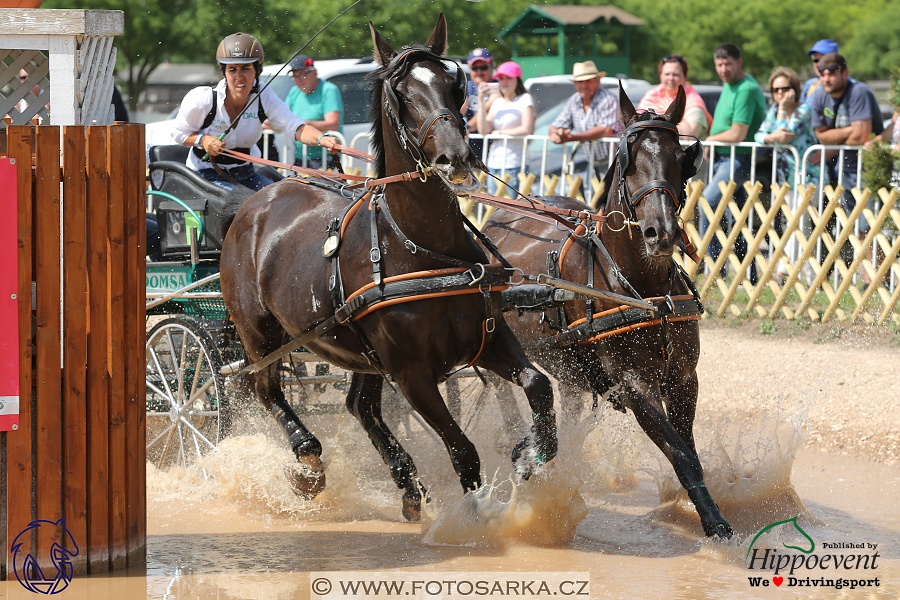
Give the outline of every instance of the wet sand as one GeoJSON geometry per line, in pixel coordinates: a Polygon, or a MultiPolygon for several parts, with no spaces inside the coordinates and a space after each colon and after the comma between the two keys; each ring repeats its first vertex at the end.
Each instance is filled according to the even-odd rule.
{"type": "MultiPolygon", "coordinates": [[[[704,323],[696,436],[710,491],[738,533],[733,542],[706,542],[693,508],[686,505],[669,466],[634,424],[634,418],[602,407],[582,432],[564,431],[568,446],[548,469],[546,487],[514,488],[494,416],[484,413],[469,427],[482,458],[486,480],[496,483],[496,497],[465,508],[458,503],[461,494],[442,446],[411,424],[407,446],[434,498],[433,514],[477,514],[476,524],[467,529],[443,522],[443,536],[459,536],[456,545],[435,545],[432,530],[404,522],[399,509],[400,495],[356,423],[344,414],[310,421],[326,447],[327,489],[320,498],[306,503],[291,495],[280,470],[292,460],[274,428],[251,413],[242,424],[248,435],[233,438],[203,464],[213,479],[204,479],[202,471],[148,472],[148,563],[143,568],[75,581],[60,598],[142,598],[309,599],[311,571],[433,572],[589,573],[591,598],[900,598],[900,468],[893,436],[900,434],[896,405],[900,348],[889,334],[871,338],[854,331],[764,335],[754,329],[704,323]],[[748,577],[773,573],[747,569],[745,555],[761,526],[798,515],[804,531],[820,545],[816,553],[854,552],[823,549],[823,544],[877,544],[877,570],[795,572],[794,577],[878,578],[880,586],[854,590],[827,588],[751,587],[748,577]],[[552,543],[524,539],[504,516],[514,506],[517,525],[530,517],[537,527],[566,532],[565,524],[547,524],[552,508],[537,501],[583,480],[577,491],[588,513],[570,538],[552,543]],[[863,444],[848,443],[858,435],[863,444]]],[[[795,535],[769,533],[754,546],[786,552],[783,543],[796,543],[795,535]]],[[[34,597],[14,580],[0,587],[10,599],[34,597]]]]}

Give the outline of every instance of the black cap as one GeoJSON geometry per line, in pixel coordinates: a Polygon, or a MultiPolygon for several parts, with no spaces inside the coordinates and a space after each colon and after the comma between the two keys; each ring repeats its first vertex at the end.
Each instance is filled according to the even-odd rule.
{"type": "Polygon", "coordinates": [[[299,55],[290,60],[290,66],[291,70],[301,70],[313,67],[314,63],[313,59],[306,55],[299,55]]]}

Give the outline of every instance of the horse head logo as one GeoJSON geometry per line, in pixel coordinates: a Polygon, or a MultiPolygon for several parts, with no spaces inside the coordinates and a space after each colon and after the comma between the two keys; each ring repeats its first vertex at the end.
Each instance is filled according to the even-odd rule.
{"type": "Polygon", "coordinates": [[[747,555],[748,558],[755,542],[763,533],[773,528],[783,524],[792,523],[795,529],[801,533],[810,543],[811,545],[808,550],[797,546],[791,546],[783,542],[784,547],[790,549],[797,550],[805,554],[809,554],[813,552],[815,548],[815,541],[801,528],[797,522],[797,516],[793,517],[793,518],[773,523],[761,529],[757,535],[756,535],[748,548],[747,555]]]}
{"type": "Polygon", "coordinates": [[[19,582],[27,589],[32,592],[47,595],[56,594],[66,589],[73,577],[73,567],[71,559],[78,555],[79,550],[72,535],[65,527],[65,519],[61,519],[56,522],[41,520],[32,521],[27,528],[17,535],[11,547],[15,575],[19,582]],[[50,549],[51,561],[57,572],[45,575],[38,562],[30,553],[25,554],[30,546],[31,532],[41,527],[52,529],[60,528],[61,532],[60,541],[72,547],[73,551],[62,547],[59,542],[54,542],[50,549]]]}

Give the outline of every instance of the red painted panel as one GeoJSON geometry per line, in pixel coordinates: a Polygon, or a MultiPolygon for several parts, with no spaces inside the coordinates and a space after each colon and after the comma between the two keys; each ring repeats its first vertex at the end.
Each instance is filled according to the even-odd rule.
{"type": "MultiPolygon", "coordinates": [[[[4,324],[0,329],[0,429],[5,431],[18,429],[19,417],[19,353],[17,280],[18,276],[17,181],[15,159],[4,158],[0,160],[0,214],[5,215],[0,221],[0,323],[4,324]]],[[[21,300],[30,302],[30,298],[21,300]]]]}

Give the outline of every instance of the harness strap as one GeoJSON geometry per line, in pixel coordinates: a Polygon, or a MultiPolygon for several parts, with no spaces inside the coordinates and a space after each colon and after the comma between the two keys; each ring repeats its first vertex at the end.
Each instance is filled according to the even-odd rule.
{"type": "Polygon", "coordinates": [[[483,269],[487,272],[502,273],[507,277],[512,274],[510,269],[486,266],[479,263],[474,263],[438,253],[418,245],[408,238],[393,218],[386,202],[377,198],[373,201],[382,209],[382,213],[388,223],[401,240],[406,248],[413,254],[420,254],[444,263],[466,268],[471,269],[479,270],[483,269]]]}
{"type": "Polygon", "coordinates": [[[460,121],[459,117],[455,115],[448,108],[441,108],[433,111],[432,112],[420,128],[420,132],[416,140],[420,148],[425,142],[425,140],[431,128],[438,119],[445,118],[450,118],[460,127],[460,121]]]}
{"type": "Polygon", "coordinates": [[[702,306],[693,296],[681,296],[674,298],[671,306],[665,299],[651,299],[663,315],[657,318],[650,318],[645,310],[626,307],[619,307],[599,314],[590,322],[583,318],[572,323],[567,331],[559,333],[555,336],[538,341],[544,343],[548,342],[559,347],[565,347],[575,344],[585,344],[637,329],[658,325],[664,322],[697,321],[702,318],[702,306]]]}
{"type": "Polygon", "coordinates": [[[640,188],[632,197],[632,205],[635,206],[647,195],[656,190],[661,190],[669,194],[677,208],[679,205],[677,193],[667,181],[663,180],[653,180],[640,188]]]}
{"type": "Polygon", "coordinates": [[[369,202],[370,222],[370,235],[371,245],[369,258],[372,263],[373,269],[373,279],[375,286],[381,285],[382,279],[382,272],[380,243],[377,222],[377,205],[374,205],[374,198],[369,202]]]}

